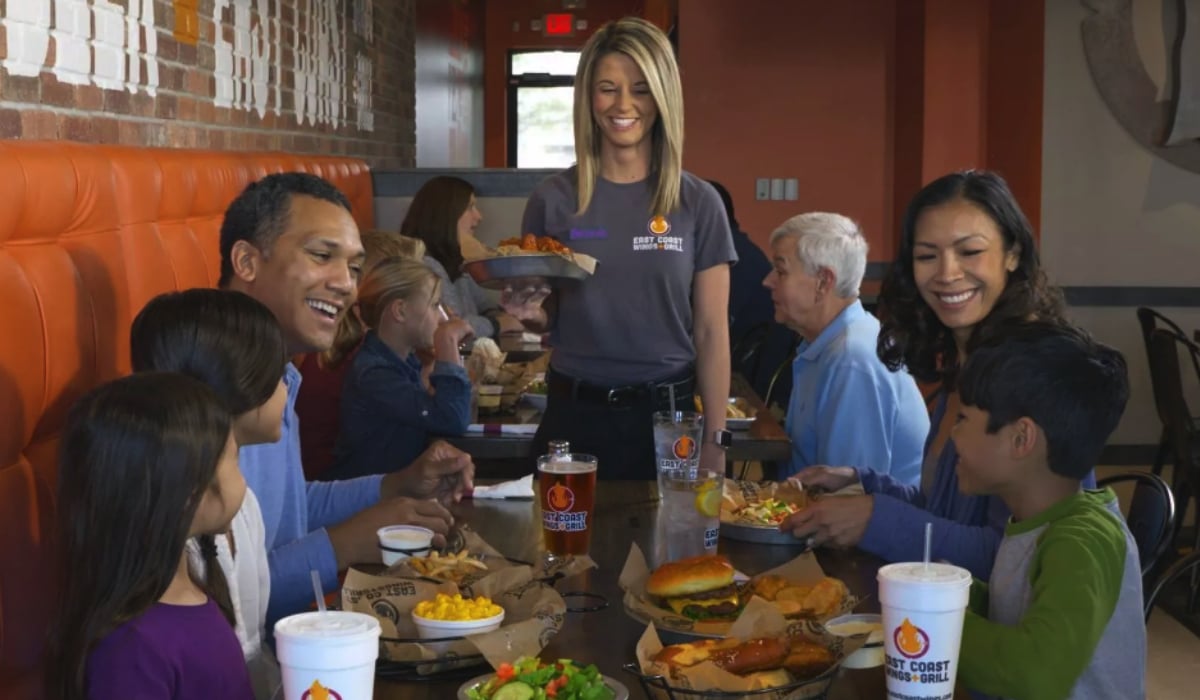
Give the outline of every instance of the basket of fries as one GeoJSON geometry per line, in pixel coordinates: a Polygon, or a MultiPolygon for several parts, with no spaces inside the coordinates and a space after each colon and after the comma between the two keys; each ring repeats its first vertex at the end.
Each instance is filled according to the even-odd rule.
{"type": "Polygon", "coordinates": [[[425,557],[413,557],[406,561],[407,565],[420,576],[454,583],[460,587],[469,579],[478,579],[490,571],[489,564],[479,555],[474,555],[464,549],[456,553],[442,554],[435,550],[425,557]]]}

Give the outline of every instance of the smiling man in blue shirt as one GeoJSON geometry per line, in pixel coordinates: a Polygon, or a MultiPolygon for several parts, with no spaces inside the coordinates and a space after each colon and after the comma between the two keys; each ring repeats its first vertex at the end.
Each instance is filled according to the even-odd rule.
{"type": "Polygon", "coordinates": [[[798,215],[784,222],[771,236],[773,268],[763,283],[771,291],[776,320],[802,335],[793,365],[793,386],[785,426],[792,442],[792,459],[780,474],[786,477],[810,465],[852,466],[860,472],[868,470],[887,474],[905,484],[919,483],[924,442],[929,431],[929,417],[914,379],[906,372],[891,372],[875,354],[880,323],[862,307],[858,293],[865,270],[868,245],[856,223],[839,214],[817,212],[798,215]]]}

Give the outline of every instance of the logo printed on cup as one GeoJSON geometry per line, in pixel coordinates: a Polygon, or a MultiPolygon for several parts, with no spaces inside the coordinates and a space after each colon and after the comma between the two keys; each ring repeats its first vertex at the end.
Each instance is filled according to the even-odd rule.
{"type": "Polygon", "coordinates": [[[575,502],[575,493],[564,483],[556,483],[548,489],[546,499],[548,507],[552,510],[559,512],[571,510],[575,502]]]}
{"type": "Polygon", "coordinates": [[[925,655],[930,646],[929,637],[925,631],[912,624],[909,619],[905,618],[900,626],[893,631],[893,641],[898,651],[905,657],[909,659],[918,659],[925,655]]]}
{"type": "Polygon", "coordinates": [[[312,686],[302,694],[301,700],[343,700],[342,696],[336,691],[325,687],[320,684],[319,680],[314,680],[312,686]]]}
{"type": "Polygon", "coordinates": [[[719,527],[715,528],[706,529],[704,535],[704,547],[707,549],[714,548],[718,545],[719,531],[719,527]]]}
{"type": "Polygon", "coordinates": [[[686,435],[678,438],[673,442],[672,450],[675,457],[681,460],[690,460],[696,455],[696,443],[691,437],[686,435]]]}

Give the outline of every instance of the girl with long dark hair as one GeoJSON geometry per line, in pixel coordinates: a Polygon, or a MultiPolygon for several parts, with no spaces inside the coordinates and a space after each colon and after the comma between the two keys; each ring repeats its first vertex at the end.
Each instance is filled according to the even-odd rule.
{"type": "Polygon", "coordinates": [[[51,634],[47,681],[51,697],[60,700],[141,697],[170,698],[254,698],[234,627],[235,617],[225,580],[218,567],[203,581],[191,570],[185,548],[188,538],[199,537],[203,548],[213,548],[212,536],[226,531],[245,494],[229,412],[211,389],[193,378],[171,373],[141,373],[106,383],[82,398],[71,410],[60,448],[57,500],[62,601],[51,634]]]}
{"type": "MultiPolygon", "coordinates": [[[[238,447],[279,441],[287,391],[282,379],[287,358],[282,333],[274,315],[263,304],[243,293],[224,290],[200,288],[163,294],[149,301],[133,322],[130,340],[133,371],[174,371],[196,378],[215,391],[233,418],[232,428],[238,447]]],[[[270,585],[263,516],[255,494],[249,489],[227,533],[215,536],[212,548],[195,539],[188,542],[194,568],[201,577],[208,578],[210,572],[220,572],[228,583],[236,621],[236,629],[257,698],[270,698],[280,683],[278,665],[268,647],[263,644],[270,585]]]]}

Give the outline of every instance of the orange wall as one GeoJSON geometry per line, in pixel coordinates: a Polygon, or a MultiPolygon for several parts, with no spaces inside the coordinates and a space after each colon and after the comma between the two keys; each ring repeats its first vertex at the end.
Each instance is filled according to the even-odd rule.
{"type": "Polygon", "coordinates": [[[995,168],[1006,177],[1036,229],[1040,214],[1044,0],[843,0],[837,3],[760,0],[688,0],[679,4],[680,60],[686,103],[685,167],[700,176],[722,181],[733,195],[740,224],[765,250],[770,232],[787,217],[804,211],[833,210],[853,217],[865,228],[873,261],[891,261],[904,207],[920,186],[954,169],[995,168]],[[757,177],[796,177],[799,181],[799,201],[755,201],[753,188],[757,177]]]}
{"type": "Polygon", "coordinates": [[[779,2],[775,0],[687,0],[679,6],[680,60],[686,105],[685,167],[699,176],[720,181],[731,191],[741,226],[765,249],[770,232],[788,217],[805,211],[824,210],[846,214],[861,223],[871,244],[871,260],[891,259],[893,249],[889,234],[892,190],[892,145],[890,88],[896,9],[894,0],[842,0],[838,2],[779,2]],[[755,201],[754,185],[757,177],[798,177],[799,201],[755,201]]]}
{"type": "Polygon", "coordinates": [[[507,114],[506,110],[508,54],[512,49],[580,49],[591,34],[605,22],[627,16],[642,16],[643,10],[652,9],[656,17],[662,13],[663,0],[606,0],[589,2],[583,9],[569,10],[578,19],[587,19],[588,29],[568,38],[545,38],[529,29],[531,19],[540,19],[545,13],[565,11],[561,0],[487,0],[484,11],[485,27],[484,43],[485,57],[484,81],[485,167],[499,168],[507,166],[507,114]],[[514,32],[514,23],[519,27],[514,32]]]}
{"type": "MultiPolygon", "coordinates": [[[[1006,177],[1036,229],[1040,218],[1044,0],[786,0],[643,0],[588,2],[589,33],[606,20],[632,13],[661,22],[673,12],[677,18],[686,113],[685,167],[699,176],[720,181],[732,192],[741,226],[765,249],[770,232],[790,215],[813,210],[839,211],[860,221],[871,244],[871,261],[891,261],[903,209],[921,185],[953,169],[996,168],[1006,177]],[[758,177],[796,177],[799,182],[799,201],[755,201],[754,184],[758,177]]],[[[587,36],[554,45],[528,31],[528,19],[562,7],[559,0],[522,0],[510,3],[491,0],[486,4],[485,161],[490,168],[505,165],[507,52],[511,48],[582,45],[587,36]],[[523,22],[520,32],[511,31],[514,19],[523,22]]]]}

